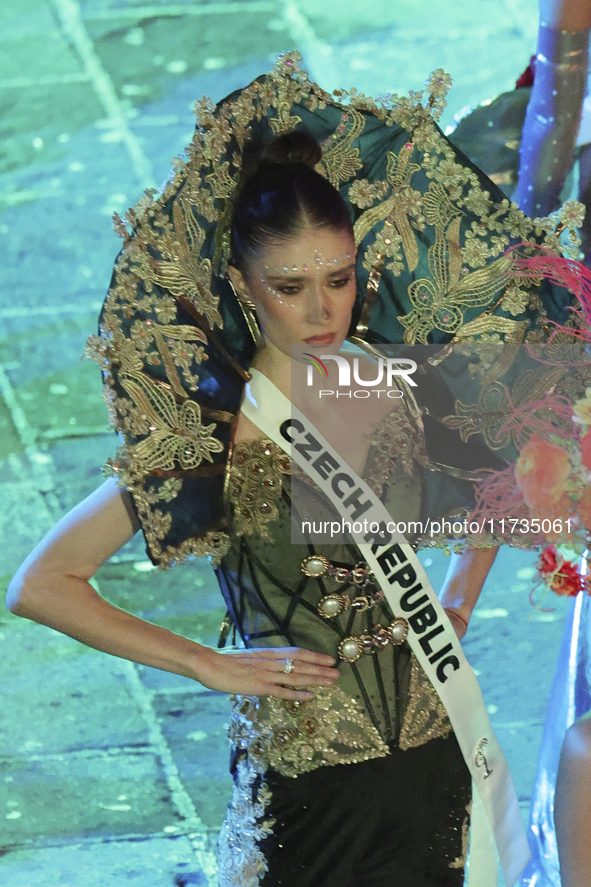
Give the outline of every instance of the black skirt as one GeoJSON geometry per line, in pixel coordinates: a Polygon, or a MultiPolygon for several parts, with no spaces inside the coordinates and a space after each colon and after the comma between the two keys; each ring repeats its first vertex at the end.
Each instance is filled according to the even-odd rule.
{"type": "Polygon", "coordinates": [[[269,869],[261,880],[261,887],[461,887],[464,876],[464,861],[471,796],[471,779],[454,734],[404,751],[392,746],[390,756],[360,763],[322,767],[292,779],[269,769],[263,778],[271,794],[270,804],[265,811],[265,820],[274,819],[273,833],[259,843],[269,869]]]}

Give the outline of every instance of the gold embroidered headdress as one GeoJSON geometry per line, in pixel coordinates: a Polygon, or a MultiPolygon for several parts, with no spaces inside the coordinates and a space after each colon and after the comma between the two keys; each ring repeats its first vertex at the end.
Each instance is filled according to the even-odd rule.
{"type": "MultiPolygon", "coordinates": [[[[537,241],[558,252],[561,230],[569,228],[568,213],[550,220],[529,220],[445,139],[435,122],[443,109],[450,78],[440,70],[430,76],[425,91],[375,100],[351,91],[329,95],[307,78],[296,52],[283,55],[271,72],[214,106],[206,98],[196,103],[197,127],[185,160],[179,160],[161,193],[149,192],[116,226],[124,241],[101,317],[99,335],[89,339],[89,352],[103,369],[105,399],[122,444],[110,468],[129,489],[147,541],[148,554],[155,563],[167,566],[190,555],[222,555],[227,541],[222,484],[230,447],[231,433],[254,348],[248,324],[225,276],[233,200],[241,170],[244,145],[252,138],[265,142],[286,131],[305,126],[324,148],[318,169],[341,192],[351,210],[357,246],[357,300],[352,331],[366,342],[442,343],[475,339],[540,340],[547,316],[564,320],[567,295],[543,283],[515,278],[507,247],[516,241],[537,241]]],[[[576,234],[570,231],[570,250],[576,249],[576,234]]]]}

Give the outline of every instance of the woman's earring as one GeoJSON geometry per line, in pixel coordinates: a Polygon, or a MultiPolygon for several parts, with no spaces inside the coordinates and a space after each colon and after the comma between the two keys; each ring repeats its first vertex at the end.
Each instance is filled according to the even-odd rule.
{"type": "Polygon", "coordinates": [[[229,275],[227,279],[241,309],[250,333],[256,348],[262,347],[263,341],[256,315],[256,306],[252,301],[240,296],[239,295],[229,275]]]}

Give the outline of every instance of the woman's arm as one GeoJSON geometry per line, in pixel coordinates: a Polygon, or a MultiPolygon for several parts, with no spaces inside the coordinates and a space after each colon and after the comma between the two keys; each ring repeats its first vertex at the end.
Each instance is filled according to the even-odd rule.
{"type": "Polygon", "coordinates": [[[477,602],[485,581],[498,552],[498,546],[488,548],[467,548],[460,554],[452,554],[451,561],[439,597],[442,604],[446,610],[457,634],[461,638],[465,635],[472,612],[477,602]]]}
{"type": "Polygon", "coordinates": [[[540,22],[551,28],[568,30],[572,32],[591,28],[591,0],[539,0],[540,22]]]}
{"type": "Polygon", "coordinates": [[[518,184],[514,199],[525,213],[533,217],[546,215],[560,206],[560,195],[573,162],[573,153],[580,124],[582,107],[587,82],[589,47],[589,30],[591,26],[591,0],[540,0],[540,25],[538,33],[534,81],[522,133],[518,184]]]}
{"type": "Polygon", "coordinates": [[[211,688],[225,692],[259,695],[270,694],[284,698],[307,699],[311,694],[293,688],[312,685],[331,686],[337,674],[332,657],[296,648],[244,650],[223,654],[139,618],[105,601],[92,587],[88,581],[103,563],[134,535],[138,528],[127,493],[112,480],[107,482],[62,519],[31,553],[10,583],[6,601],[11,612],[54,628],[90,646],[116,656],[192,678],[211,688]],[[296,666],[290,675],[283,672],[286,658],[293,658],[296,666]]]}

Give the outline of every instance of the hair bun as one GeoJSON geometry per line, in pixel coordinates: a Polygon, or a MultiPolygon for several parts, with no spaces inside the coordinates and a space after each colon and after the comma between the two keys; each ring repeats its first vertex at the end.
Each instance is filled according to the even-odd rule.
{"type": "Polygon", "coordinates": [[[318,142],[308,130],[301,129],[285,133],[272,140],[263,149],[260,156],[259,168],[270,166],[290,164],[301,164],[313,169],[321,159],[322,151],[318,142]]]}
{"type": "Polygon", "coordinates": [[[282,135],[265,144],[253,139],[244,145],[242,174],[232,206],[231,239],[231,264],[246,274],[254,256],[260,255],[260,250],[298,235],[305,229],[327,228],[353,236],[352,224],[348,208],[339,191],[314,168],[322,157],[321,147],[312,134],[303,128],[282,135]]]}

